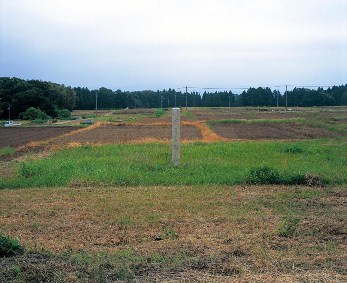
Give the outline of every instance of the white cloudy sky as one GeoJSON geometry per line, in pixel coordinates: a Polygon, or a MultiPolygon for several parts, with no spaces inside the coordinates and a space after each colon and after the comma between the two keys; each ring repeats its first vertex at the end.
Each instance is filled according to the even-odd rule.
{"type": "Polygon", "coordinates": [[[271,86],[285,84],[298,85],[330,85],[347,83],[347,0],[126,0],[0,0],[0,76],[47,80],[73,86],[85,86],[93,89],[103,86],[113,89],[134,90],[172,88],[188,85],[204,87],[244,87],[271,86]]]}

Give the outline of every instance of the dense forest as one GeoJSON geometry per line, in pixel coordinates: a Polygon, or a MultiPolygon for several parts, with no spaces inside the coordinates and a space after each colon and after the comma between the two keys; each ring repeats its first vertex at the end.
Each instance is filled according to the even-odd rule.
{"type": "Polygon", "coordinates": [[[329,106],[336,106],[347,105],[347,85],[335,86],[327,89],[319,88],[315,90],[304,88],[297,88],[282,94],[277,90],[273,90],[261,87],[248,89],[239,94],[235,94],[230,91],[202,92],[204,93],[192,92],[185,93],[174,89],[151,91],[153,90],[133,91],[110,90],[104,87],[94,90],[90,90],[84,87],[72,87],[44,81],[36,80],[25,80],[17,78],[0,77],[0,117],[7,119],[10,109],[12,118],[18,118],[20,113],[22,113],[32,106],[41,110],[51,117],[56,117],[59,110],[64,109],[70,110],[77,109],[85,110],[90,109],[96,109],[96,97],[98,109],[150,108],[158,108],[183,107],[187,104],[190,107],[233,107],[252,106],[256,107],[265,106],[286,106],[286,97],[288,107],[329,106]]]}

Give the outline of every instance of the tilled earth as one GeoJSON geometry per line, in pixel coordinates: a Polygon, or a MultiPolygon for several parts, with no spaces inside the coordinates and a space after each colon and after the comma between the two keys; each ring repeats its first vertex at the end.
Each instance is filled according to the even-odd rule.
{"type": "Polygon", "coordinates": [[[329,131],[322,128],[316,128],[310,127],[306,125],[298,123],[216,123],[212,126],[215,133],[222,137],[229,139],[236,139],[259,140],[285,140],[306,139],[319,138],[332,137],[336,137],[337,134],[329,131]]]}
{"type": "MultiPolygon", "coordinates": [[[[172,136],[172,129],[170,125],[138,125],[116,124],[105,124],[88,131],[81,131],[75,134],[62,137],[56,142],[63,143],[74,143],[72,142],[83,143],[104,144],[115,143],[137,142],[146,141],[170,141],[172,136]]],[[[181,139],[190,141],[202,139],[200,133],[194,126],[181,126],[181,139]]]]}
{"type": "Polygon", "coordinates": [[[36,141],[41,141],[59,136],[73,131],[79,129],[74,127],[41,127],[43,128],[35,127],[22,127],[18,128],[12,127],[14,128],[0,128],[0,148],[5,147],[18,147],[23,146],[31,142],[36,141]]]}

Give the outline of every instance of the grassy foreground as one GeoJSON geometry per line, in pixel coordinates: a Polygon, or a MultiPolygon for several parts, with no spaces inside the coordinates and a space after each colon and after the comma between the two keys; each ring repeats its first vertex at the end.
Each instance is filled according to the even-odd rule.
{"type": "Polygon", "coordinates": [[[142,282],[333,282],[346,282],[347,276],[346,264],[347,246],[345,237],[347,230],[345,201],[347,192],[345,187],[330,187],[322,188],[295,186],[219,186],[134,187],[95,187],[0,190],[0,225],[4,234],[17,238],[27,251],[21,255],[0,259],[0,282],[115,282],[119,280],[142,282]]]}
{"type": "Polygon", "coordinates": [[[178,168],[171,165],[171,145],[159,144],[125,144],[97,146],[84,146],[60,151],[43,159],[22,161],[19,165],[17,172],[12,178],[1,176],[0,181],[0,189],[9,188],[68,186],[91,184],[126,185],[185,185],[208,184],[225,184],[229,185],[249,183],[254,184],[306,184],[308,175],[325,184],[347,184],[347,154],[346,145],[343,140],[313,140],[311,141],[289,142],[246,142],[218,143],[208,144],[204,143],[182,144],[181,149],[181,164],[178,168]]]}

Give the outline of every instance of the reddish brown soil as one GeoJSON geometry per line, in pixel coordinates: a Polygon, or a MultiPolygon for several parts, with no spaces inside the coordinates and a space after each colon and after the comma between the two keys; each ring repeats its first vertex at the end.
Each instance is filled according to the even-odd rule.
{"type": "Polygon", "coordinates": [[[34,127],[32,128],[28,127],[22,128],[0,128],[0,147],[14,147],[16,148],[27,144],[34,141],[42,141],[62,135],[76,130],[76,128],[70,127],[46,127],[42,128],[34,127]]]}
{"type": "Polygon", "coordinates": [[[213,120],[236,119],[286,119],[303,117],[305,113],[298,111],[287,112],[283,111],[259,111],[255,109],[226,108],[212,108],[208,109],[195,109],[189,110],[192,114],[196,120],[213,120]]]}
{"type": "Polygon", "coordinates": [[[215,123],[213,127],[214,132],[220,136],[229,139],[238,139],[261,140],[268,140],[277,139],[281,140],[294,139],[306,139],[328,137],[332,137],[337,136],[337,134],[326,130],[321,128],[313,128],[302,124],[296,123],[226,123],[215,123]]]}
{"type": "MultiPolygon", "coordinates": [[[[170,125],[132,125],[120,124],[118,125],[106,124],[88,131],[81,131],[74,134],[65,136],[56,141],[58,143],[88,143],[99,144],[120,143],[131,142],[154,141],[167,141],[171,140],[172,134],[172,129],[170,125]]],[[[181,140],[196,140],[201,139],[200,132],[193,126],[181,126],[181,140]]]]}

